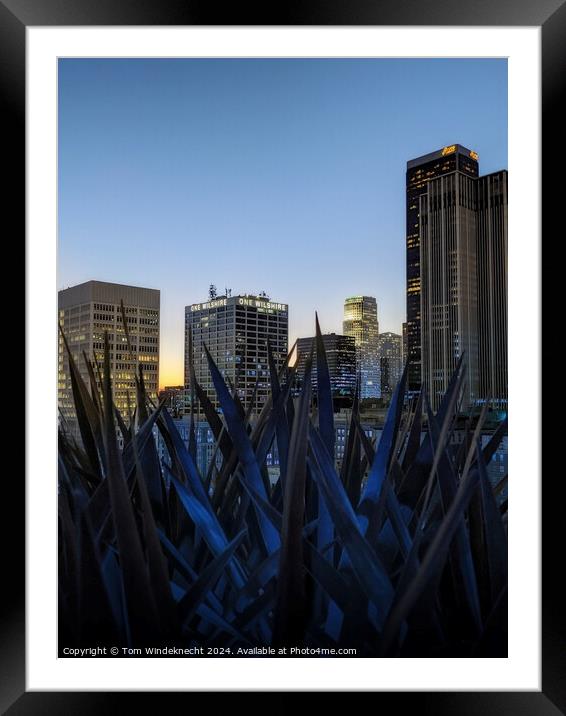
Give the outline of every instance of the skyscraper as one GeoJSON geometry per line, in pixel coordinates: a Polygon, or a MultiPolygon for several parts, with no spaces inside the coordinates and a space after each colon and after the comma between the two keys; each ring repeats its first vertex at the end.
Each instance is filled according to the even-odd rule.
{"type": "MultiPolygon", "coordinates": [[[[149,396],[155,400],[157,396],[159,373],[159,338],[160,290],[96,281],[89,281],[58,292],[59,320],[69,344],[72,355],[85,381],[89,384],[87,368],[83,352],[90,359],[96,358],[100,366],[103,366],[104,332],[108,332],[112,384],[115,404],[127,419],[128,399],[132,411],[136,404],[135,376],[138,364],[142,366],[145,385],[149,396]],[[132,352],[128,349],[120,306],[123,300],[132,352]]],[[[72,430],[75,417],[68,360],[61,335],[59,338],[58,385],[59,406],[63,415],[69,422],[72,430]]]]}
{"type": "Polygon", "coordinates": [[[407,247],[407,324],[409,358],[417,362],[418,370],[410,372],[411,388],[417,387],[416,376],[420,375],[435,410],[446,390],[458,358],[464,353],[467,373],[462,406],[465,410],[489,397],[496,406],[506,406],[507,386],[507,329],[506,298],[507,276],[507,171],[478,178],[478,154],[458,145],[452,146],[408,163],[408,176],[416,177],[420,167],[424,183],[418,195],[408,193],[408,218],[414,214],[418,231],[417,246],[407,247]],[[415,317],[417,294],[420,315],[415,317]],[[412,312],[414,320],[412,326],[408,315],[412,312]]]}
{"type": "Polygon", "coordinates": [[[215,407],[219,408],[204,349],[205,344],[227,382],[235,390],[247,410],[257,385],[257,392],[253,412],[259,412],[267,399],[270,389],[268,358],[268,339],[272,348],[277,369],[283,365],[288,351],[288,305],[271,301],[266,296],[245,295],[235,296],[227,295],[213,298],[206,302],[189,305],[185,309],[185,385],[190,396],[189,347],[189,336],[192,330],[195,373],[196,380],[205,391],[215,407]]]}
{"type": "Polygon", "coordinates": [[[408,357],[407,329],[407,323],[403,321],[402,328],[402,362],[404,367],[407,361],[408,357]]]}
{"type": "Polygon", "coordinates": [[[381,386],[381,393],[382,397],[391,397],[401,377],[402,371],[402,339],[400,335],[390,332],[384,332],[379,335],[378,344],[378,351],[380,364],[381,386]]]}
{"type": "Polygon", "coordinates": [[[479,172],[478,163],[478,155],[474,152],[456,144],[443,147],[442,149],[408,161],[406,176],[406,248],[407,346],[406,361],[408,357],[411,362],[408,379],[409,391],[420,390],[422,377],[421,372],[421,263],[420,198],[426,193],[429,181],[455,172],[466,177],[477,177],[479,172]]]}
{"type": "Polygon", "coordinates": [[[478,303],[479,340],[478,344],[479,360],[479,391],[480,399],[490,399],[492,407],[501,410],[507,410],[507,364],[507,196],[507,171],[503,170],[478,179],[477,232],[478,303]]]}
{"type": "Polygon", "coordinates": [[[457,171],[431,179],[427,184],[427,191],[419,197],[421,301],[422,380],[427,389],[433,408],[437,409],[460,356],[464,351],[467,372],[463,408],[469,408],[479,397],[477,272],[476,215],[476,179],[457,171]]]}
{"type": "Polygon", "coordinates": [[[379,398],[381,394],[378,351],[378,339],[379,331],[376,298],[367,296],[355,296],[346,299],[344,305],[343,335],[354,337],[355,341],[357,357],[357,372],[360,382],[360,399],[379,398]]]}
{"type": "MultiPolygon", "coordinates": [[[[321,335],[327,359],[330,377],[331,389],[335,407],[347,407],[351,404],[354,397],[356,386],[356,355],[355,340],[352,336],[348,336],[332,333],[321,335]]],[[[314,336],[307,338],[299,338],[297,342],[297,350],[296,371],[298,386],[302,383],[306,362],[312,347],[313,353],[312,386],[315,397],[317,386],[316,344],[314,336]]]]}

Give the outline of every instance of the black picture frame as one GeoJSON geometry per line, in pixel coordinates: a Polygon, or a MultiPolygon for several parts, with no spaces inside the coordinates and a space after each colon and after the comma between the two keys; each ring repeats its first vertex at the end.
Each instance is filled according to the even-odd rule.
{"type": "MultiPolygon", "coordinates": [[[[313,2],[265,4],[260,11],[239,3],[227,7],[190,0],[96,0],[0,0],[0,90],[5,108],[1,114],[8,181],[3,194],[4,226],[11,225],[13,237],[25,236],[25,102],[26,26],[144,25],[315,25],[542,26],[542,124],[543,228],[550,239],[550,227],[559,226],[559,213],[563,213],[559,181],[554,181],[553,170],[564,124],[559,108],[566,76],[566,0],[475,0],[361,0],[313,2]]],[[[563,613],[566,601],[561,569],[556,569],[554,550],[563,543],[564,503],[548,490],[543,492],[542,653],[542,690],[538,692],[376,692],[377,708],[391,706],[390,701],[424,714],[505,714],[542,716],[566,712],[566,631],[563,613]]],[[[166,709],[173,698],[188,698],[186,693],[25,692],[25,582],[24,481],[15,479],[11,471],[4,481],[4,521],[9,511],[10,529],[9,551],[14,563],[2,570],[6,605],[0,624],[0,707],[3,714],[75,714],[114,713],[132,707],[131,699],[143,698],[144,707],[166,709]]]]}

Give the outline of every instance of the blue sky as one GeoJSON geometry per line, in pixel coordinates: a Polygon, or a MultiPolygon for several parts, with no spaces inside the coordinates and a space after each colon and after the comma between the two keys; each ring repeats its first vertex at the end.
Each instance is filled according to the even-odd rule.
{"type": "Polygon", "coordinates": [[[318,311],[323,331],[340,331],[344,297],[361,293],[377,297],[380,330],[400,332],[405,312],[405,172],[407,160],[457,142],[479,153],[481,174],[507,167],[507,62],[500,59],[244,59],[106,59],[65,59],[59,61],[59,215],[58,282],[60,289],[92,278],[161,289],[161,385],[182,382],[184,306],[207,298],[209,283],[232,288],[233,294],[266,291],[273,300],[290,303],[290,340],[314,333],[314,310],[318,311]]]}

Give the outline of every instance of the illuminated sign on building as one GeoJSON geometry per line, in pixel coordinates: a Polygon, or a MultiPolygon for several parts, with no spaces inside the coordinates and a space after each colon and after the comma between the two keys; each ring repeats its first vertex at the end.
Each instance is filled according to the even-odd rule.
{"type": "Polygon", "coordinates": [[[214,300],[206,303],[200,304],[195,304],[191,305],[191,312],[219,307],[228,305],[226,298],[222,299],[214,300]]]}
{"type": "Polygon", "coordinates": [[[479,154],[474,151],[470,150],[470,157],[475,160],[479,160],[479,154]]]}
{"type": "Polygon", "coordinates": [[[287,310],[287,305],[280,303],[275,303],[263,301],[253,298],[248,298],[240,297],[238,300],[239,305],[256,307],[259,308],[275,310],[287,310]]]}
{"type": "MultiPolygon", "coordinates": [[[[287,311],[287,304],[278,303],[256,299],[257,298],[239,297],[237,301],[239,305],[253,307],[261,309],[270,310],[287,311]]],[[[191,312],[217,308],[227,305],[227,298],[222,298],[205,303],[192,304],[190,307],[191,312]]]]}
{"type": "Polygon", "coordinates": [[[444,156],[454,153],[456,150],[456,145],[445,146],[441,151],[441,155],[444,156]]]}

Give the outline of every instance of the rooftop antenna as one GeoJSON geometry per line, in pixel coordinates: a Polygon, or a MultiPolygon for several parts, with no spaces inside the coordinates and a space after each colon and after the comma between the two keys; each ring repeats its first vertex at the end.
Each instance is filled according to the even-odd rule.
{"type": "Polygon", "coordinates": [[[210,284],[209,289],[209,296],[210,300],[212,300],[216,298],[217,294],[217,290],[215,285],[214,284],[210,284]]]}

